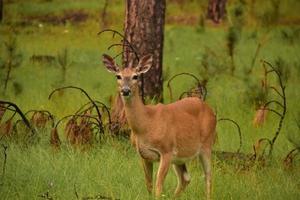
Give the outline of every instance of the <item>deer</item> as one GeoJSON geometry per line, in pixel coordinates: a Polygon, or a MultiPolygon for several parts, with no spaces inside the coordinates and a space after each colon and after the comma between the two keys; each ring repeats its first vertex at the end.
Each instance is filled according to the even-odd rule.
{"type": "Polygon", "coordinates": [[[175,192],[175,198],[183,191],[190,182],[190,176],[187,170],[186,162],[199,156],[204,170],[206,191],[206,198],[211,199],[212,179],[212,166],[211,162],[212,152],[212,148],[215,140],[216,130],[216,117],[213,111],[207,103],[196,97],[188,97],[169,104],[145,105],[140,97],[138,80],[140,75],[145,73],[150,70],[153,62],[153,56],[149,55],[143,56],[139,61],[136,67],[130,66],[121,69],[109,55],[103,54],[102,59],[103,63],[107,70],[115,75],[117,80],[118,90],[121,96],[125,111],[126,118],[131,131],[131,139],[141,159],[144,172],[147,190],[151,195],[153,188],[153,163],[159,162],[155,185],[155,195],[158,199],[161,196],[163,188],[163,183],[171,165],[172,165],[178,180],[175,192]]]}

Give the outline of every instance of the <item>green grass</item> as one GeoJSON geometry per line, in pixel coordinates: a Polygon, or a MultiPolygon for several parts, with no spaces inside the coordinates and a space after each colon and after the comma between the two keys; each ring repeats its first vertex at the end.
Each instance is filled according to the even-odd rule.
{"type": "MultiPolygon", "coordinates": [[[[111,140],[96,146],[86,152],[75,151],[65,145],[60,152],[55,152],[51,150],[47,144],[30,147],[26,149],[20,149],[20,146],[10,145],[7,152],[8,156],[5,176],[2,180],[3,184],[0,189],[2,199],[42,199],[37,196],[44,194],[48,191],[50,196],[56,199],[76,199],[75,188],[80,198],[99,195],[122,199],[148,199],[148,194],[144,185],[143,174],[140,162],[136,153],[129,145],[127,141],[111,140]]],[[[215,199],[297,199],[299,196],[299,171],[285,171],[282,167],[281,163],[274,163],[269,167],[261,169],[253,169],[249,171],[237,171],[229,165],[214,160],[213,181],[213,195],[215,199]]],[[[201,169],[198,164],[198,159],[187,166],[192,176],[192,182],[179,199],[203,199],[204,195],[204,177],[201,169]]],[[[171,170],[167,177],[165,183],[164,199],[170,199],[176,186],[176,178],[174,172],[171,170]]]]}
{"type": "MultiPolygon", "coordinates": [[[[290,73],[289,79],[286,83],[287,111],[282,130],[275,144],[273,158],[267,167],[255,167],[248,170],[239,170],[234,166],[214,158],[213,181],[213,199],[300,199],[300,185],[299,162],[294,170],[285,170],[282,163],[285,156],[294,146],[288,141],[289,137],[299,146],[300,142],[299,129],[296,124],[300,111],[300,92],[297,88],[300,83],[299,37],[295,36],[292,41],[283,37],[283,31],[294,33],[300,26],[276,26],[269,28],[245,26],[235,50],[236,74],[232,76],[228,74],[230,62],[227,52],[226,45],[227,24],[217,27],[208,25],[202,32],[196,27],[168,23],[165,28],[164,55],[164,71],[169,73],[164,85],[164,103],[170,103],[169,95],[166,85],[168,80],[172,75],[182,72],[189,72],[204,78],[202,63],[204,54],[209,56],[209,66],[212,71],[217,67],[226,69],[209,75],[207,101],[217,113],[218,118],[227,117],[240,123],[243,139],[242,153],[253,153],[252,146],[259,138],[265,137],[272,138],[277,128],[278,117],[270,113],[266,124],[261,128],[254,128],[252,122],[255,112],[255,107],[249,96],[255,91],[250,91],[249,85],[254,83],[258,89],[263,73],[260,58],[273,63],[281,57],[290,73]],[[263,45],[257,59],[251,76],[245,75],[244,71],[250,67],[258,42],[268,32],[267,42],[263,45]]],[[[7,94],[0,93],[0,99],[12,101],[18,104],[23,111],[34,109],[47,109],[58,119],[74,112],[88,100],[81,94],[74,90],[65,91],[62,96],[56,95],[49,101],[48,96],[53,89],[63,86],[72,85],[84,88],[92,98],[108,103],[110,96],[116,94],[116,85],[114,77],[105,70],[101,60],[101,54],[106,53],[113,55],[118,53],[119,49],[108,51],[107,47],[118,39],[113,40],[109,32],[98,37],[97,32],[101,29],[97,20],[93,17],[103,5],[98,1],[68,3],[60,4],[54,1],[31,1],[20,3],[9,3],[5,9],[12,21],[19,22],[21,16],[42,15],[53,13],[61,15],[67,10],[83,10],[92,16],[86,22],[78,24],[65,23],[57,26],[45,23],[42,27],[38,26],[39,22],[26,26],[15,24],[14,29],[18,42],[17,49],[23,56],[22,66],[12,70],[12,79],[9,84],[7,94]],[[66,83],[61,83],[61,70],[59,64],[34,63],[29,59],[33,55],[49,55],[54,57],[65,48],[68,48],[70,65],[67,69],[66,83]],[[13,81],[20,83],[23,89],[20,94],[14,94],[13,81]]],[[[60,151],[53,151],[49,143],[50,129],[39,131],[40,141],[28,147],[12,142],[2,140],[1,143],[8,144],[6,170],[4,175],[0,180],[0,199],[43,199],[38,196],[47,192],[55,199],[76,199],[75,188],[80,198],[102,195],[118,199],[149,199],[144,181],[142,168],[136,152],[126,139],[105,136],[101,142],[96,142],[86,151],[75,150],[67,144],[60,128],[60,136],[63,144],[60,151]]],[[[236,130],[229,122],[220,122],[217,127],[218,137],[214,150],[236,151],[239,142],[236,130]]],[[[179,199],[204,199],[204,177],[196,159],[188,165],[193,180],[179,199]]],[[[119,1],[108,9],[111,16],[117,15],[110,22],[112,27],[122,31],[123,2],[119,1]]],[[[10,28],[13,24],[2,23],[0,27],[0,58],[5,60],[4,42],[13,34],[10,28]]],[[[192,80],[182,76],[172,83],[175,98],[194,84],[192,80]]],[[[183,7],[170,3],[167,14],[172,17],[177,11],[197,15],[196,1],[183,7]]],[[[176,186],[176,178],[174,172],[169,172],[164,187],[164,199],[171,199],[176,186]]],[[[296,9],[284,2],[283,13],[296,9]]],[[[275,76],[270,76],[269,80],[273,85],[278,86],[275,76]]],[[[0,158],[0,169],[2,169],[4,158],[1,147],[0,158]]],[[[269,97],[279,99],[274,93],[269,97]]],[[[291,16],[296,15],[291,11],[291,16]]]]}

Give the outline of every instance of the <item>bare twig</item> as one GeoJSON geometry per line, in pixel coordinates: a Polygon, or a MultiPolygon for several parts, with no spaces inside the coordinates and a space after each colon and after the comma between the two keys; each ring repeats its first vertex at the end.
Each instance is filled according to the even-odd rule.
{"type": "MultiPolygon", "coordinates": [[[[199,79],[199,78],[194,75],[190,73],[183,72],[183,73],[176,74],[170,78],[168,82],[167,81],[167,86],[169,90],[170,100],[173,101],[173,94],[172,90],[171,83],[176,77],[184,75],[189,76],[193,78],[197,81],[197,86],[201,86],[203,87],[199,79]]],[[[206,89],[205,90],[206,92],[206,89]]]]}
{"type": "Polygon", "coordinates": [[[76,199],[79,199],[79,196],[76,188],[76,184],[74,184],[74,193],[76,197],[76,199]]]}
{"type": "Polygon", "coordinates": [[[242,145],[242,138],[241,129],[238,123],[235,121],[231,119],[227,118],[221,118],[217,120],[220,121],[229,121],[233,123],[237,128],[238,130],[239,138],[240,142],[239,143],[239,148],[238,148],[236,153],[239,153],[241,149],[242,145]]]}
{"type": "Polygon", "coordinates": [[[25,115],[26,117],[29,113],[34,112],[36,112],[34,113],[39,112],[47,115],[48,119],[51,119],[51,125],[53,128],[55,124],[54,117],[49,111],[45,110],[30,110],[26,112],[25,115]]]}
{"type": "Polygon", "coordinates": [[[107,16],[106,18],[107,14],[108,0],[105,0],[101,15],[102,23],[103,27],[106,27],[107,25],[107,16]]]}
{"type": "Polygon", "coordinates": [[[264,110],[266,110],[270,111],[274,113],[280,117],[282,117],[282,114],[277,111],[276,110],[265,107],[264,106],[264,110]]]}
{"type": "Polygon", "coordinates": [[[273,86],[271,86],[270,89],[272,89],[282,98],[284,98],[282,94],[273,86]]]}
{"type": "Polygon", "coordinates": [[[282,105],[283,104],[276,100],[272,100],[264,104],[264,108],[268,106],[273,103],[274,103],[278,105],[282,108],[284,108],[284,106],[282,105]]]}
{"type": "Polygon", "coordinates": [[[273,148],[276,140],[280,133],[282,127],[283,121],[284,120],[287,108],[286,102],[285,87],[283,84],[282,80],[281,75],[269,62],[262,60],[264,61],[262,61],[264,65],[266,64],[271,68],[270,72],[275,72],[275,73],[277,76],[279,83],[279,87],[280,85],[281,92],[278,91],[275,87],[271,87],[282,99],[283,102],[281,103],[283,107],[282,108],[282,113],[278,113],[278,112],[272,109],[269,110],[275,113],[280,116],[280,120],[278,126],[278,127],[273,138],[272,137],[271,144],[269,154],[270,155],[272,154],[273,148]]]}
{"type": "MultiPolygon", "coordinates": [[[[8,146],[7,146],[3,144],[2,145],[3,149],[3,153],[4,157],[2,169],[2,180],[4,180],[5,173],[6,169],[7,157],[7,152],[8,146]]],[[[0,183],[1,186],[3,183],[0,183]]]]}
{"type": "Polygon", "coordinates": [[[284,160],[285,161],[283,161],[287,168],[288,166],[288,168],[292,167],[293,162],[295,157],[297,156],[295,155],[300,155],[300,148],[298,147],[293,149],[287,154],[287,155],[284,160]]]}
{"type": "Polygon", "coordinates": [[[112,32],[113,34],[113,38],[116,34],[118,35],[122,38],[125,43],[125,45],[129,47],[133,52],[134,53],[137,60],[139,61],[139,57],[137,52],[135,48],[133,46],[126,38],[124,35],[117,31],[112,29],[105,29],[101,31],[97,34],[100,35],[105,32],[112,32]]]}
{"type": "MultiPolygon", "coordinates": [[[[99,123],[101,123],[97,118],[92,116],[86,115],[74,114],[76,115],[68,115],[64,117],[59,120],[58,121],[55,126],[56,129],[62,121],[66,119],[71,117],[75,118],[80,117],[85,117],[87,118],[96,120],[99,126],[99,123]]],[[[102,125],[101,128],[102,129],[103,129],[102,125]]]]}
{"type": "Polygon", "coordinates": [[[58,91],[66,89],[74,89],[79,90],[83,93],[85,94],[85,95],[90,101],[93,105],[97,112],[97,113],[99,120],[97,120],[99,124],[99,127],[103,127],[102,121],[102,117],[98,108],[98,107],[95,102],[88,94],[86,91],[81,88],[73,86],[65,86],[67,87],[58,88],[52,91],[49,96],[48,99],[50,100],[53,94],[58,91]]]}
{"type": "Polygon", "coordinates": [[[34,135],[36,134],[36,131],[31,125],[26,117],[17,105],[11,102],[5,101],[0,100],[0,104],[8,104],[8,105],[13,107],[15,110],[20,116],[24,122],[27,127],[31,130],[33,136],[34,135]]]}

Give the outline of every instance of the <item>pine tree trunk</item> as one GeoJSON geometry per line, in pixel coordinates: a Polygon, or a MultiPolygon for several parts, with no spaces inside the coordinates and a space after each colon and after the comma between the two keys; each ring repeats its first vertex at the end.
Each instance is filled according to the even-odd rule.
{"type": "MultiPolygon", "coordinates": [[[[140,58],[143,56],[150,54],[153,56],[153,64],[151,70],[144,75],[141,80],[141,86],[142,96],[154,98],[159,101],[162,101],[162,92],[163,88],[162,71],[163,45],[165,8],[166,4],[165,0],[126,0],[126,14],[124,26],[125,39],[131,44],[140,58]]],[[[125,115],[124,106],[119,94],[113,103],[112,116],[112,122],[111,132],[122,134],[123,133],[128,133],[128,129],[125,115]]],[[[133,51],[124,42],[123,65],[125,67],[137,67],[138,61],[133,51]]]]}
{"type": "Polygon", "coordinates": [[[227,0],[209,0],[208,10],[207,14],[207,18],[212,20],[216,23],[219,23],[225,15],[226,13],[226,4],[227,0]]]}
{"type": "Polygon", "coordinates": [[[0,0],[0,22],[2,22],[3,18],[3,0],[0,0]]]}
{"type": "MultiPolygon", "coordinates": [[[[166,4],[165,0],[126,0],[126,9],[125,30],[124,30],[126,39],[131,43],[138,53],[139,57],[149,54],[153,54],[153,65],[150,71],[145,74],[143,78],[144,86],[143,88],[145,96],[152,98],[157,98],[159,101],[162,97],[163,84],[162,75],[162,69],[163,47],[164,32],[165,10],[166,4]]],[[[124,46],[123,62],[123,66],[126,67],[137,66],[138,61],[135,57],[134,53],[130,51],[129,47],[124,46]]]]}

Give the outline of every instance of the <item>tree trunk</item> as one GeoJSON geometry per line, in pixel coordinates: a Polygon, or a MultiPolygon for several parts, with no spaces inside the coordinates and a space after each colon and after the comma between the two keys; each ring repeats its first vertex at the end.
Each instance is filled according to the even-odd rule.
{"type": "MultiPolygon", "coordinates": [[[[163,79],[162,81],[162,67],[164,30],[165,12],[165,8],[166,4],[165,0],[126,0],[126,14],[124,26],[124,31],[126,39],[134,49],[139,58],[148,54],[153,55],[153,63],[152,67],[141,79],[141,87],[142,97],[146,96],[162,102],[163,79]]],[[[128,133],[128,128],[126,125],[126,121],[124,107],[123,103],[119,94],[117,95],[112,107],[112,125],[111,130],[112,132],[122,134],[122,132],[128,133]]],[[[124,40],[123,59],[123,67],[136,67],[138,63],[135,53],[128,47],[126,42],[124,40]]]]}
{"type": "Polygon", "coordinates": [[[3,18],[3,0],[0,0],[0,22],[2,22],[3,18]]]}
{"type": "Polygon", "coordinates": [[[226,4],[227,0],[209,0],[208,10],[207,14],[207,18],[212,20],[216,23],[219,23],[225,15],[226,13],[226,4]]]}
{"type": "Polygon", "coordinates": [[[101,20],[100,24],[102,29],[105,29],[108,25],[107,19],[107,15],[108,1],[110,0],[105,0],[103,8],[101,12],[101,17],[100,22],[101,20]]]}
{"type": "MultiPolygon", "coordinates": [[[[140,57],[149,54],[153,55],[153,64],[151,70],[145,74],[142,81],[144,82],[142,90],[144,91],[145,96],[152,98],[156,98],[158,100],[162,99],[163,82],[162,77],[162,69],[163,47],[164,32],[165,10],[166,3],[165,0],[127,0],[126,4],[125,35],[126,39],[131,43],[140,57]]],[[[136,66],[139,61],[135,58],[135,54],[126,46],[124,46],[123,62],[123,66],[126,67],[136,66]]]]}

